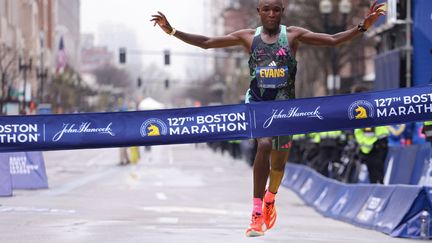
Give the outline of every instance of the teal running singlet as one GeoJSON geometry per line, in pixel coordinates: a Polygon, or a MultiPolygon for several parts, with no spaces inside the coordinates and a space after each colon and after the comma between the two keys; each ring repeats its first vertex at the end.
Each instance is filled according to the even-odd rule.
{"type": "Polygon", "coordinates": [[[277,42],[270,44],[265,43],[262,39],[261,36],[262,27],[258,27],[256,30],[251,49],[251,55],[249,60],[249,64],[251,80],[250,87],[247,94],[246,101],[253,101],[251,102],[263,101],[293,99],[295,98],[295,77],[297,70],[297,62],[290,49],[287,35],[286,26],[281,25],[280,28],[279,38],[277,42]]]}

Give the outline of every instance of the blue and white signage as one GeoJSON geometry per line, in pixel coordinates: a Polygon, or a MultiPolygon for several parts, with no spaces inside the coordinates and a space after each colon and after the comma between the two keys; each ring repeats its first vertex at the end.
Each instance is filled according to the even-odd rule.
{"type": "Polygon", "coordinates": [[[417,121],[430,120],[432,116],[432,85],[414,88],[400,89],[340,96],[288,100],[284,101],[261,102],[249,104],[194,108],[130,112],[53,115],[21,116],[5,116],[0,118],[0,152],[31,151],[110,147],[138,145],[151,145],[208,142],[209,141],[243,139],[336,130],[342,130],[363,127],[403,123],[417,121]]]}
{"type": "Polygon", "coordinates": [[[17,152],[13,153],[0,153],[0,163],[9,165],[9,172],[11,177],[12,185],[12,189],[39,189],[48,188],[48,184],[44,161],[43,156],[41,152],[17,152]]]}

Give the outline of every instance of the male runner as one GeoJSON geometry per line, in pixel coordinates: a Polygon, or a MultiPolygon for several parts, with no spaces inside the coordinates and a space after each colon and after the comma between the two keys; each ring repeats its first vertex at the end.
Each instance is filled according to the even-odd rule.
{"type": "MultiPolygon", "coordinates": [[[[251,78],[250,88],[247,92],[246,98],[247,102],[259,102],[275,100],[294,99],[295,95],[294,84],[297,66],[295,56],[300,43],[323,46],[336,46],[351,40],[372,26],[379,16],[385,14],[384,10],[380,9],[384,4],[378,4],[375,0],[364,20],[357,27],[332,35],[312,32],[303,28],[294,26],[287,27],[280,24],[284,9],[282,0],[259,0],[257,11],[263,26],[256,29],[244,29],[236,31],[225,36],[215,37],[210,37],[182,32],[172,27],[163,13],[152,15],[151,21],[160,26],[163,31],[187,43],[204,49],[213,48],[221,48],[235,46],[244,46],[250,53],[249,63],[251,78]]],[[[253,209],[251,223],[246,232],[246,236],[260,236],[264,234],[263,227],[264,223],[267,230],[273,227],[276,218],[275,201],[275,196],[281,183],[290,147],[290,137],[258,138],[258,150],[255,158],[253,170],[253,209]],[[267,190],[266,185],[268,178],[270,178],[267,190]]]]}

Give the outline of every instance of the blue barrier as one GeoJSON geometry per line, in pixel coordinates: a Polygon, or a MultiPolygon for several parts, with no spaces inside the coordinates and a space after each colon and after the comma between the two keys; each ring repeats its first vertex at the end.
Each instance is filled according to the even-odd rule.
{"type": "Polygon", "coordinates": [[[398,184],[423,185],[432,186],[432,161],[431,155],[432,149],[430,143],[424,143],[426,144],[413,145],[404,147],[398,146],[394,146],[390,147],[385,163],[386,167],[385,184],[398,184]]]}
{"type": "Polygon", "coordinates": [[[412,173],[411,179],[411,183],[409,184],[418,184],[423,185],[432,186],[432,149],[431,144],[427,143],[421,145],[417,153],[416,160],[416,165],[412,173]]]}
{"type": "Polygon", "coordinates": [[[132,112],[25,116],[6,116],[0,117],[0,152],[35,151],[129,146],[134,145],[155,145],[206,142],[220,140],[230,140],[287,135],[334,130],[344,130],[356,128],[429,120],[432,115],[432,85],[428,86],[381,91],[366,93],[281,101],[265,102],[238,105],[132,112]]]}
{"type": "MultiPolygon", "coordinates": [[[[379,231],[395,237],[416,238],[420,238],[420,215],[424,209],[432,213],[432,189],[426,187],[402,185],[392,185],[388,186],[371,184],[345,184],[326,178],[307,167],[288,163],[286,167],[286,173],[282,185],[291,189],[297,193],[306,203],[325,216],[344,221],[362,227],[379,231]],[[297,182],[290,178],[298,173],[297,182]]],[[[432,223],[429,217],[429,232],[432,232],[432,223]]],[[[431,238],[431,234],[427,237],[431,238]]]]}
{"type": "Polygon", "coordinates": [[[419,147],[418,145],[414,145],[406,147],[396,147],[390,149],[390,157],[396,152],[398,154],[393,156],[394,159],[392,168],[388,168],[387,173],[391,173],[389,184],[410,184],[411,176],[415,166],[416,158],[419,147]]]}
{"type": "Polygon", "coordinates": [[[339,214],[334,214],[335,217],[339,217],[339,219],[350,223],[354,223],[354,219],[358,214],[368,199],[368,195],[370,195],[373,189],[369,186],[364,184],[359,184],[355,185],[347,185],[351,188],[348,192],[346,198],[341,198],[337,201],[340,205],[339,201],[343,201],[343,207],[339,214]]]}
{"type": "Polygon", "coordinates": [[[0,160],[0,197],[7,196],[12,196],[12,187],[10,171],[9,163],[7,163],[3,161],[0,160]]]}
{"type": "Polygon", "coordinates": [[[17,152],[15,153],[0,153],[0,163],[8,163],[10,168],[10,173],[12,184],[12,189],[43,189],[48,188],[48,182],[46,173],[44,160],[43,156],[41,152],[17,152]]]}

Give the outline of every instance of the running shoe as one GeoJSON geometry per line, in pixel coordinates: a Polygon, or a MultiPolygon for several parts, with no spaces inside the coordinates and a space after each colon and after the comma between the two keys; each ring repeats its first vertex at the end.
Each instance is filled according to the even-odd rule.
{"type": "Polygon", "coordinates": [[[264,232],[262,228],[263,222],[263,218],[261,214],[257,213],[254,213],[252,214],[251,223],[249,227],[246,231],[246,236],[248,237],[252,237],[263,236],[264,234],[264,232]]]}
{"type": "Polygon", "coordinates": [[[264,202],[263,205],[263,219],[267,230],[271,229],[274,225],[276,221],[276,215],[277,217],[275,205],[275,200],[271,201],[273,202],[264,202]]]}

